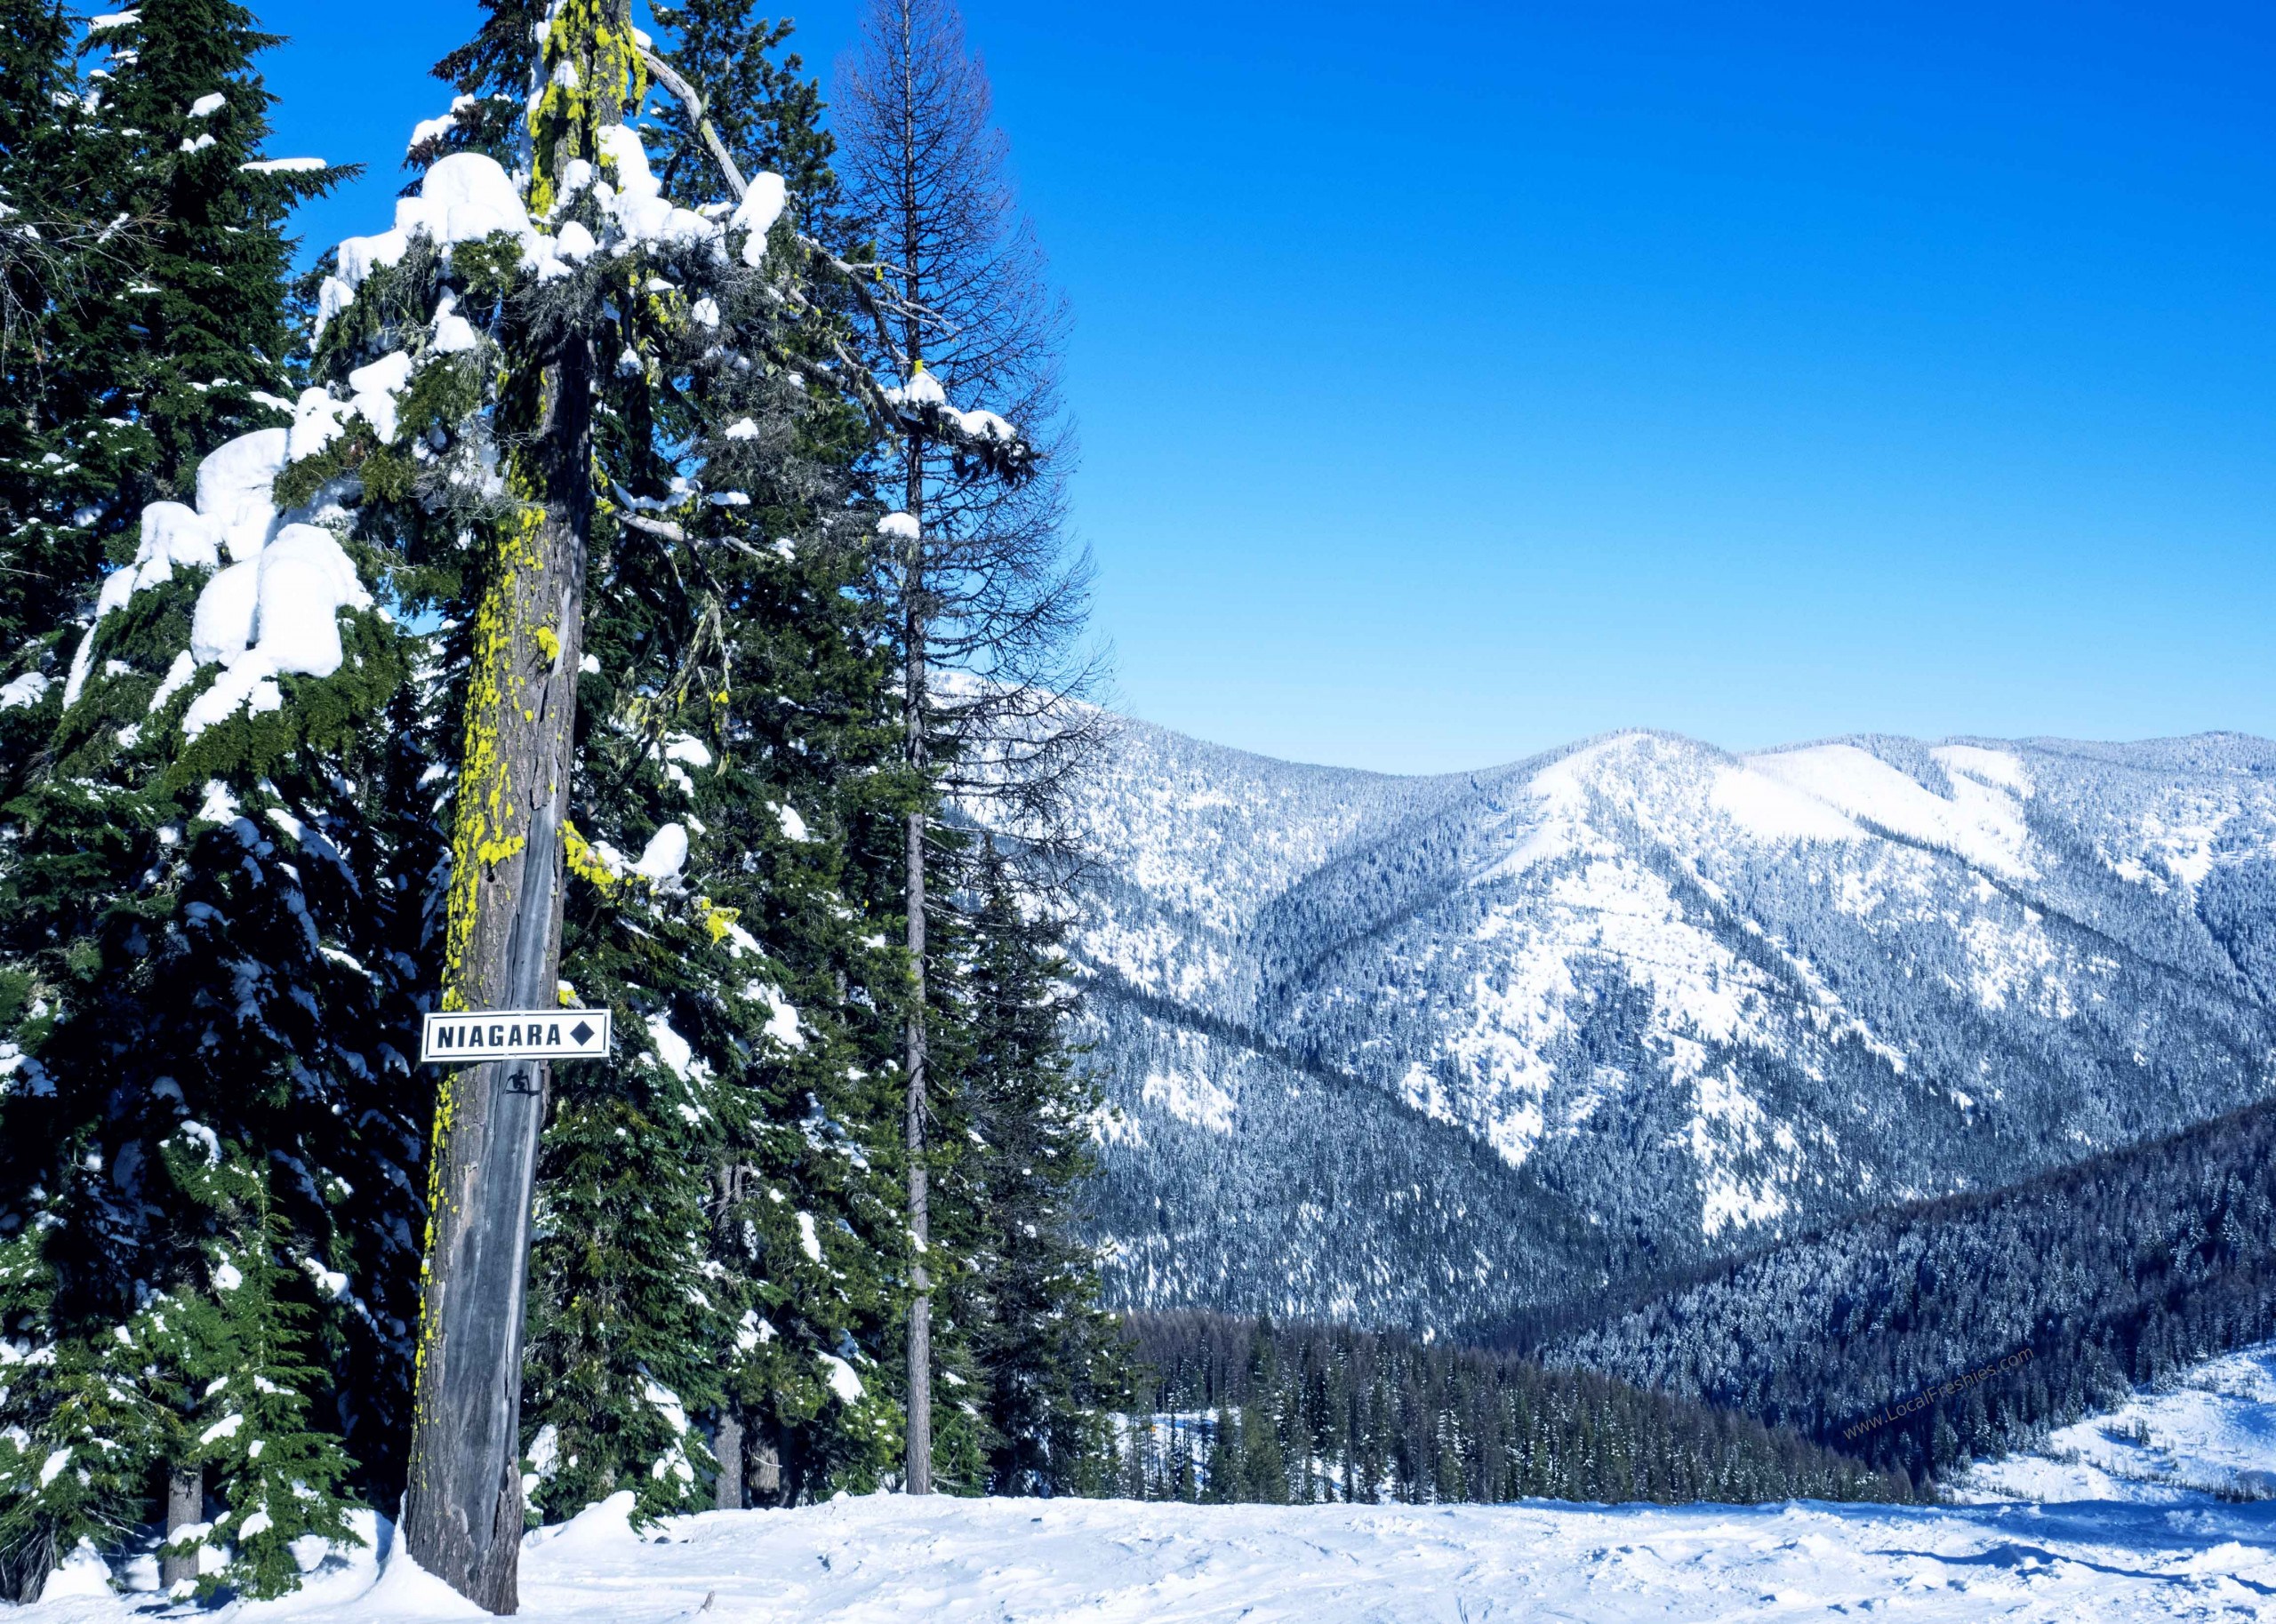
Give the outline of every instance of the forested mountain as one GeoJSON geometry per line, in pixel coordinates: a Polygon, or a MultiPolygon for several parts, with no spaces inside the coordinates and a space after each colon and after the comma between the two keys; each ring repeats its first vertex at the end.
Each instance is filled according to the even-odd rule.
{"type": "Polygon", "coordinates": [[[1278,763],[1130,723],[1084,807],[1099,863],[1074,953],[1088,975],[1092,1034],[1115,1114],[1104,1122],[1102,1233],[1113,1248],[1116,1300],[1452,1328],[1606,1280],[1655,1274],[1884,1204],[1990,1188],[2192,1124],[2264,1096],[2276,1075],[2276,745],[2232,734],[2126,745],[1860,738],[1739,756],[1665,733],[1625,732],[1492,772],[1412,780],[1278,763]]]}
{"type": "Polygon", "coordinates": [[[1633,1307],[1579,1304],[1567,1322],[1513,1338],[1552,1364],[1587,1370],[1745,1412],[1916,1479],[1976,1457],[2026,1445],[2091,1409],[2117,1404],[2198,1361],[2276,1334],[2276,1107],[2262,1104],[2165,1140],[2042,1175],[2009,1190],[1895,1208],[1772,1247],[1633,1307]]]}

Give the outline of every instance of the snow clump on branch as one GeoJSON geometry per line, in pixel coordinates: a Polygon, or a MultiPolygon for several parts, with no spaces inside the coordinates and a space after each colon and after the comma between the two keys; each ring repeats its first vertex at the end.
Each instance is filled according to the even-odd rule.
{"type": "Polygon", "coordinates": [[[145,507],[136,558],[104,580],[94,619],[76,652],[63,700],[67,708],[79,700],[106,619],[128,606],[137,593],[170,581],[176,568],[215,569],[193,607],[189,647],[179,653],[150,705],[154,712],[191,681],[196,669],[219,663],[224,671],[189,707],[181,720],[185,740],[244,708],[257,714],[279,708],[283,699],[274,679],[283,674],[332,676],[344,660],[336,613],[342,609],[370,609],[373,602],[338,540],[328,531],[306,524],[281,524],[269,491],[287,460],[291,433],[278,428],[260,430],[227,442],[201,461],[196,481],[197,507],[164,500],[145,507]]]}
{"type": "MultiPolygon", "coordinates": [[[[566,222],[557,235],[548,235],[533,220],[513,177],[485,154],[457,151],[430,166],[417,195],[397,201],[395,225],[385,232],[344,239],[337,247],[338,273],[325,280],[319,296],[317,333],[344,308],[373,270],[400,263],[418,236],[445,249],[502,235],[517,242],[523,261],[541,281],[565,276],[597,250],[618,255],[642,244],[708,250],[724,264],[732,233],[745,233],[741,259],[754,268],[763,264],[766,236],[788,204],[785,181],[776,173],[757,175],[725,223],[665,199],[636,131],[616,124],[599,132],[605,173],[581,159],[567,164],[557,209],[590,191],[608,228],[598,241],[581,222],[566,222]]],[[[413,145],[444,133],[440,118],[420,125],[413,145]]]]}

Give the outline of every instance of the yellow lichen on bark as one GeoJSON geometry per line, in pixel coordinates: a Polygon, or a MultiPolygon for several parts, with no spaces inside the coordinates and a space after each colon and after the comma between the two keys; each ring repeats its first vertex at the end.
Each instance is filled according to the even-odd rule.
{"type": "Polygon", "coordinates": [[[624,0],[564,0],[555,7],[542,44],[544,85],[528,116],[536,157],[530,191],[530,212],[541,216],[550,212],[557,199],[559,172],[570,160],[581,158],[600,166],[604,159],[597,137],[601,126],[621,123],[621,108],[637,104],[648,87],[624,0]]]}
{"type": "Polygon", "coordinates": [[[537,502],[525,500],[498,532],[493,558],[471,629],[468,694],[453,839],[453,868],[447,901],[442,1006],[446,1011],[469,1009],[465,960],[476,924],[478,887],[484,872],[519,852],[525,838],[507,827],[515,811],[509,798],[510,770],[498,737],[498,718],[517,704],[527,680],[515,658],[519,619],[517,588],[521,572],[538,570],[545,512],[537,502]]]}

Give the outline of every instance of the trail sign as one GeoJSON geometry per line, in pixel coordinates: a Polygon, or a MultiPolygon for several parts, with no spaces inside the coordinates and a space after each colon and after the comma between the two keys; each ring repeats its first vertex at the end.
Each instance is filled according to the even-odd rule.
{"type": "Polygon", "coordinates": [[[608,1055],[612,1036],[611,1012],[607,1009],[558,1008],[549,1010],[462,1012],[427,1014],[424,1018],[421,1062],[456,1066],[517,1060],[600,1059],[608,1055]]]}

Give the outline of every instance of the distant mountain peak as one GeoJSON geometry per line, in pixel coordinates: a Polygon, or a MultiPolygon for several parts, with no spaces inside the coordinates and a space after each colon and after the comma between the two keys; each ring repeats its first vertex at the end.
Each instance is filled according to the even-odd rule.
{"type": "Polygon", "coordinates": [[[1117,1286],[1130,1301],[1318,1312],[1338,1301],[1371,1318],[1443,1324],[1887,1200],[1997,1183],[2256,1100],[2276,1084],[2276,744],[2235,733],[2123,745],[1859,735],[1736,755],[1671,732],[1623,730],[1495,770],[1408,779],[1278,763],[1134,724],[1082,809],[1103,859],[1076,946],[1121,1128],[1107,1144],[1104,1225],[1123,1259],[1117,1286]]]}

